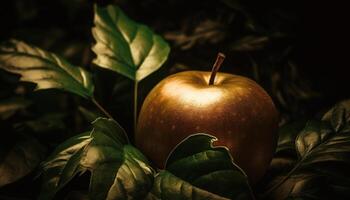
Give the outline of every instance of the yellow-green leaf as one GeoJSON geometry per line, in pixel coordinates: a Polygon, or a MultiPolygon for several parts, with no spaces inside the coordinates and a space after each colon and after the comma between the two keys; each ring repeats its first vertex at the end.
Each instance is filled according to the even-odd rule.
{"type": "Polygon", "coordinates": [[[71,92],[79,95],[85,98],[92,97],[94,89],[91,76],[87,71],[82,68],[74,66],[58,55],[45,51],[37,47],[27,44],[24,42],[16,40],[11,40],[0,47],[0,68],[10,72],[20,74],[22,81],[32,82],[37,84],[37,90],[56,88],[71,92]]]}
{"type": "Polygon", "coordinates": [[[116,6],[111,5],[106,7],[101,7],[95,6],[94,27],[91,29],[96,42],[92,49],[97,54],[97,58],[93,62],[100,67],[112,70],[138,82],[146,77],[161,67],[166,60],[170,51],[170,47],[160,36],[155,34],[151,29],[130,19],[116,6]]]}

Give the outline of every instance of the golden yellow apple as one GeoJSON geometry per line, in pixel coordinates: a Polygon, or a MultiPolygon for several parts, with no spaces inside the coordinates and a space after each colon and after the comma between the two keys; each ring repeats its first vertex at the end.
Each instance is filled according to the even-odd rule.
{"type": "Polygon", "coordinates": [[[252,183],[256,183],[264,174],[268,167],[273,155],[276,146],[278,121],[278,113],[270,96],[254,81],[244,77],[225,73],[216,73],[223,59],[223,55],[220,54],[212,72],[192,71],[181,72],[170,76],[161,81],[146,97],[140,112],[135,138],[137,146],[160,168],[164,167],[167,156],[176,145],[188,136],[195,133],[207,133],[215,136],[219,139],[214,145],[226,146],[237,164],[245,171],[252,183]]]}

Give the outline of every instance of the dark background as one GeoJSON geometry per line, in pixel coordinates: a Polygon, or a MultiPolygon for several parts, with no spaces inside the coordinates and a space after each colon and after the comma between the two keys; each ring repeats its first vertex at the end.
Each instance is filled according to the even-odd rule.
{"type": "MultiPolygon", "coordinates": [[[[303,118],[311,118],[325,111],[335,103],[350,97],[349,80],[349,61],[348,38],[349,14],[347,5],[328,1],[311,2],[286,0],[286,1],[219,0],[201,1],[167,0],[161,1],[151,0],[135,1],[118,0],[120,1],[97,1],[101,4],[116,3],[133,19],[149,26],[166,39],[172,47],[169,59],[165,66],[140,83],[139,108],[143,99],[154,85],[168,75],[179,71],[193,69],[209,71],[219,50],[227,55],[221,70],[249,77],[255,80],[265,88],[274,100],[281,114],[281,124],[303,118]]],[[[0,42],[13,38],[19,39],[59,54],[65,57],[74,64],[85,67],[95,73],[96,93],[97,98],[104,106],[129,133],[132,139],[132,81],[94,66],[91,61],[95,56],[89,48],[94,42],[90,30],[93,23],[93,1],[78,0],[47,1],[43,0],[13,0],[0,3],[0,42]]],[[[55,90],[32,92],[33,84],[18,83],[18,77],[0,70],[0,100],[19,96],[30,99],[33,103],[29,108],[9,119],[0,123],[2,132],[24,132],[38,138],[49,150],[68,137],[89,129],[89,125],[78,106],[95,111],[95,107],[79,97],[55,90]]],[[[35,196],[39,186],[39,180],[32,182],[34,175],[30,174],[19,182],[0,189],[0,194],[12,194],[19,190],[27,191],[16,195],[30,198],[35,196]]],[[[17,137],[1,134],[1,141],[8,144],[17,137]]]]}

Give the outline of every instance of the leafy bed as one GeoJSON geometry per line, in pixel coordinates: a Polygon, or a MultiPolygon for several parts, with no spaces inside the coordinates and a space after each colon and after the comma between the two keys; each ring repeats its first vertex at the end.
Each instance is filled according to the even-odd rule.
{"type": "MultiPolygon", "coordinates": [[[[46,149],[32,136],[13,136],[14,146],[1,146],[2,152],[7,152],[0,159],[0,187],[14,182],[35,170],[41,161],[46,159],[40,166],[40,175],[42,179],[42,188],[38,199],[53,199],[58,193],[63,191],[70,182],[88,173],[90,179],[88,195],[91,199],[218,199],[350,199],[350,183],[348,170],[350,163],[350,101],[340,102],[320,118],[288,124],[280,128],[278,146],[270,168],[264,179],[254,187],[250,185],[244,172],[234,161],[225,147],[215,147],[211,144],[217,139],[205,133],[195,133],[187,138],[172,151],[163,170],[156,169],[138,149],[131,144],[125,131],[101,105],[94,97],[94,83],[92,74],[84,68],[72,65],[62,57],[17,40],[11,40],[1,46],[0,53],[1,68],[21,75],[21,80],[35,83],[37,90],[55,88],[70,92],[89,100],[96,105],[105,116],[85,110],[81,111],[92,121],[92,130],[72,137],[56,147],[49,157],[45,159],[46,149]]],[[[95,6],[94,26],[92,32],[96,42],[92,49],[98,56],[92,61],[96,65],[128,77],[134,81],[134,118],[136,124],[137,102],[137,92],[139,82],[162,66],[168,57],[170,49],[168,44],[145,25],[139,24],[130,19],[116,6],[99,7],[95,6]]],[[[0,102],[9,109],[1,111],[4,119],[31,104],[21,99],[0,102]]]]}

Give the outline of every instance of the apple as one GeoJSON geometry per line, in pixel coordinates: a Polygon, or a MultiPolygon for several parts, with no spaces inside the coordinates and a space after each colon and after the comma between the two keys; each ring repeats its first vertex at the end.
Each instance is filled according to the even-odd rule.
{"type": "Polygon", "coordinates": [[[167,157],[174,147],[189,135],[196,133],[204,133],[211,134],[219,139],[214,144],[228,148],[234,160],[246,173],[251,183],[256,183],[265,173],[269,165],[276,147],[278,122],[278,113],[272,100],[265,90],[252,80],[241,76],[217,72],[224,58],[223,54],[219,53],[218,58],[214,65],[212,72],[194,71],[186,71],[169,76],[157,84],[147,96],[140,111],[135,138],[136,146],[142,150],[159,168],[164,168],[167,157]]]}

